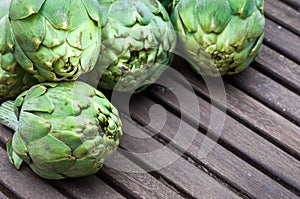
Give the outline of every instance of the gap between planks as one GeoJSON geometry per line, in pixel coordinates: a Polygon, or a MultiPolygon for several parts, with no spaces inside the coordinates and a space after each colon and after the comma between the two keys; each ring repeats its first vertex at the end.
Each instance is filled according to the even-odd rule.
{"type": "Polygon", "coordinates": [[[281,54],[292,60],[298,64],[300,64],[299,50],[300,44],[300,37],[291,32],[283,27],[267,18],[266,19],[266,23],[264,39],[264,44],[272,48],[281,54]]]}
{"type": "Polygon", "coordinates": [[[287,5],[277,0],[265,0],[265,16],[289,30],[294,33],[300,36],[300,19],[299,21],[300,15],[300,10],[298,11],[287,5]]]}
{"type": "MultiPolygon", "coordinates": [[[[200,160],[194,157],[196,157],[197,156],[195,152],[198,148],[194,145],[193,150],[189,149],[187,151],[187,155],[183,154],[183,157],[190,162],[206,172],[210,175],[217,177],[220,180],[228,185],[232,187],[236,186],[240,188],[236,189],[241,193],[247,194],[250,198],[253,194],[257,196],[257,192],[261,187],[262,189],[263,185],[258,185],[262,182],[265,182],[266,184],[270,183],[273,184],[267,187],[281,187],[277,185],[276,184],[275,186],[276,182],[270,179],[268,181],[268,177],[262,177],[263,175],[257,174],[260,172],[256,172],[250,167],[246,164],[242,164],[242,167],[240,162],[242,161],[237,158],[231,157],[233,158],[233,162],[229,163],[225,161],[225,163],[223,158],[226,157],[228,162],[230,162],[228,154],[222,147],[218,146],[218,150],[211,152],[210,160],[206,160],[205,159],[204,164],[199,162],[200,160]],[[253,173],[257,178],[257,175],[263,178],[265,178],[262,180],[261,178],[260,182],[253,183],[252,185],[249,185],[251,181],[250,179],[246,180],[246,185],[242,182],[237,182],[240,177],[244,176],[244,174],[240,173],[239,172],[239,168],[245,168],[242,170],[247,170],[251,173],[253,173]],[[211,160],[215,160],[215,163],[219,164],[218,168],[216,168],[219,172],[217,172],[208,165],[211,164],[211,160]],[[224,171],[224,168],[230,168],[233,167],[238,167],[232,170],[224,171]],[[219,169],[223,167],[223,171],[222,173],[222,169],[221,170],[222,175],[217,175],[217,176],[214,174],[220,174],[220,170],[219,169]],[[242,174],[237,178],[232,176],[238,175],[237,173],[242,174]],[[194,163],[192,159],[196,160],[194,163]],[[224,180],[224,174],[225,176],[225,182],[224,180]],[[232,182],[232,179],[236,179],[234,180],[232,182]],[[257,188],[250,187],[253,186],[257,188]],[[220,178],[220,176],[223,176],[223,177],[220,178]],[[195,155],[190,155],[193,154],[195,155]],[[229,175],[229,180],[228,178],[229,175]],[[250,193],[249,191],[250,188],[250,193]]],[[[160,130],[159,136],[162,138],[158,140],[163,143],[163,144],[167,144],[173,150],[178,153],[181,149],[178,148],[178,147],[178,143],[168,144],[168,143],[171,139],[174,143],[174,139],[173,141],[171,136],[167,134],[173,134],[171,133],[176,132],[176,129],[173,129],[171,123],[176,123],[176,121],[172,120],[172,122],[168,122],[165,124],[169,127],[166,128],[168,129],[160,130]],[[173,145],[173,144],[177,145],[173,149],[173,147],[169,145],[173,145]],[[165,136],[169,137],[166,140],[165,136]],[[161,139],[165,140],[162,142],[161,139]]],[[[136,112],[135,110],[133,114],[132,112],[134,118],[144,116],[145,112],[141,110],[141,106],[142,107],[148,106],[144,103],[139,105],[137,109],[140,116],[136,116],[136,112]]],[[[136,100],[138,101],[142,101],[143,102],[148,100],[144,98],[140,98],[136,100]]],[[[190,132],[192,130],[191,127],[187,127],[186,132],[190,132]]],[[[153,133],[159,131],[155,130],[150,134],[153,138],[153,133]]],[[[141,124],[145,124],[145,121],[141,123],[141,119],[138,119],[141,124]]],[[[271,192],[265,191],[263,192],[267,195],[267,194],[271,192]]],[[[296,196],[290,195],[290,197],[294,197],[296,196]]],[[[272,193],[273,193],[277,192],[273,190],[272,193]]],[[[283,188],[278,188],[283,190],[285,189],[283,188]]],[[[278,196],[280,192],[280,190],[277,194],[278,196]]],[[[180,151],[179,154],[181,154],[180,151]]],[[[263,197],[266,198],[266,196],[263,197]]],[[[182,153],[184,152],[183,150],[182,153]]],[[[203,160],[202,158],[201,161],[203,160]]]]}
{"type": "MultiPolygon", "coordinates": [[[[295,186],[293,180],[294,182],[294,176],[290,174],[291,170],[285,171],[284,169],[285,174],[282,175],[280,170],[283,165],[282,164],[272,163],[273,156],[276,157],[279,162],[285,158],[284,164],[289,161],[289,166],[294,165],[292,170],[299,170],[299,163],[297,160],[293,160],[293,158],[277,149],[270,143],[263,147],[264,148],[259,149],[262,144],[264,145],[268,142],[261,138],[261,139],[252,132],[244,128],[237,128],[236,129],[237,125],[242,127],[243,125],[236,123],[232,119],[230,120],[230,125],[226,123],[224,129],[226,133],[225,137],[220,137],[227,143],[232,143],[229,145],[235,147],[239,146],[237,150],[248,156],[250,155],[250,159],[245,159],[245,161],[253,160],[251,161],[258,162],[254,166],[260,165],[264,165],[263,169],[262,171],[278,181],[288,188],[295,186]],[[231,129],[240,132],[246,131],[243,136],[242,134],[236,136],[246,140],[240,143],[236,137],[230,135],[231,129]],[[254,147],[257,152],[251,155],[246,153],[247,151],[251,152],[251,147],[254,147]],[[247,141],[253,140],[252,142],[251,146],[245,148],[245,146],[248,146],[247,141]],[[270,151],[267,151],[265,147],[274,148],[270,151]],[[254,136],[259,140],[254,140],[254,136]],[[232,142],[232,140],[237,140],[236,142],[232,142]],[[265,158],[268,158],[267,161],[265,161],[265,158]],[[288,156],[290,160],[286,159],[288,156]],[[233,125],[236,128],[232,128],[233,125]],[[275,170],[271,167],[275,167],[275,170]],[[255,148],[257,144],[257,149],[255,148]]],[[[151,91],[152,95],[160,100],[165,101],[165,108],[169,106],[172,111],[177,110],[175,114],[180,118],[180,110],[177,109],[178,105],[172,104],[173,102],[167,99],[174,99],[176,96],[171,97],[165,92],[160,94],[154,93],[156,92],[151,91]]],[[[200,119],[202,123],[206,123],[204,129],[208,129],[207,125],[209,122],[210,116],[203,115],[200,119]],[[206,122],[202,121],[204,116],[206,122]]],[[[194,126],[198,123],[195,121],[195,117],[193,114],[189,117],[188,122],[194,126]],[[189,122],[193,120],[195,122],[189,122]]],[[[208,105],[204,105],[204,101],[200,102],[202,108],[202,112],[209,112],[209,108],[203,108],[208,105]]],[[[229,118],[229,117],[227,117],[227,123],[229,118]]],[[[298,181],[298,187],[300,186],[298,181]]],[[[181,113],[182,114],[188,114],[186,113],[181,113]]],[[[203,131],[206,132],[206,130],[203,131]]]]}
{"type": "MultiPolygon", "coordinates": [[[[143,107],[147,107],[147,104],[140,105],[139,101],[140,102],[143,103],[145,99],[147,101],[146,99],[142,98],[142,99],[140,98],[137,100],[134,101],[136,102],[134,107],[138,106],[140,108],[136,108],[138,109],[134,112],[134,115],[131,116],[135,117],[137,116],[133,116],[135,115],[139,115],[139,113],[141,118],[141,115],[145,115],[146,114],[145,111],[141,111],[143,110],[143,107]]],[[[170,128],[168,132],[171,132],[173,130],[175,129],[173,129],[171,130],[170,128]]],[[[117,107],[121,110],[123,108],[120,108],[123,106],[117,107]]],[[[160,133],[160,135],[163,135],[163,133],[160,133]]],[[[242,191],[242,189],[238,189],[241,191],[242,191]]],[[[168,121],[166,124],[168,125],[168,121]]],[[[186,158],[187,160],[190,158],[186,158]]],[[[154,137],[158,140],[155,136],[154,137]]],[[[164,95],[163,93],[162,96],[164,95]]],[[[167,132],[163,132],[166,133],[167,133],[167,132]]],[[[172,139],[171,137],[170,139],[172,139]]],[[[143,126],[143,123],[142,124],[143,126]]],[[[188,130],[187,131],[188,133],[188,130]]],[[[199,161],[198,162],[199,164],[199,161]]]]}
{"type": "Polygon", "coordinates": [[[286,4],[290,6],[299,12],[300,12],[300,2],[297,0],[280,0],[280,1],[285,3],[286,4]]]}

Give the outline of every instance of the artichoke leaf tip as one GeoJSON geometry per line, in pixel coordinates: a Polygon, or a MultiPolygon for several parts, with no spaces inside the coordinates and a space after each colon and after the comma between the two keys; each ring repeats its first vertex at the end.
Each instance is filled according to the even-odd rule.
{"type": "Polygon", "coordinates": [[[14,165],[17,170],[19,170],[21,165],[23,161],[14,151],[12,147],[12,139],[10,139],[7,143],[6,148],[7,146],[7,152],[9,161],[14,165]]]}

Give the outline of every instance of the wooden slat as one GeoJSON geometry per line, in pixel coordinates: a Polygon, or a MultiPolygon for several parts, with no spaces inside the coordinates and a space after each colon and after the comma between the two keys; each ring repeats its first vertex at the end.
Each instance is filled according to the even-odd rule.
{"type": "Polygon", "coordinates": [[[252,68],[247,68],[249,69],[237,75],[225,78],[235,86],[242,90],[249,95],[256,99],[257,99],[269,107],[270,107],[285,117],[287,117],[292,121],[298,125],[300,125],[300,96],[291,91],[285,87],[276,82],[260,73],[252,68]]]}
{"type": "Polygon", "coordinates": [[[0,193],[0,199],[8,199],[8,197],[1,192],[0,193]]]}
{"type": "MultiPolygon", "coordinates": [[[[294,171],[299,171],[300,171],[300,166],[300,162],[284,152],[255,133],[241,124],[237,121],[228,116],[227,115],[225,124],[221,135],[221,139],[225,142],[229,144],[234,148],[250,158],[258,164],[262,166],[270,172],[292,185],[297,187],[300,191],[300,180],[294,180],[296,179],[300,179],[300,172],[299,172],[299,176],[295,178],[294,171]]],[[[206,128],[209,126],[211,117],[210,112],[212,106],[210,105],[202,99],[198,98],[201,111],[201,115],[199,120],[195,120],[196,116],[192,110],[184,112],[180,110],[176,101],[175,97],[171,95],[166,92],[160,92],[155,89],[151,89],[152,94],[157,98],[170,106],[174,110],[183,114],[191,121],[196,124],[198,122],[206,128]]],[[[222,114],[222,112],[215,109],[217,115],[222,114]]],[[[178,83],[174,82],[174,87],[178,83]]],[[[191,94],[187,93],[186,95],[187,97],[191,94]]]]}
{"type": "Polygon", "coordinates": [[[6,148],[6,144],[9,139],[11,139],[13,131],[9,129],[8,128],[3,126],[0,123],[0,146],[3,146],[1,147],[6,148]]]}
{"type": "Polygon", "coordinates": [[[82,178],[75,178],[52,182],[55,184],[55,187],[62,191],[71,195],[75,198],[82,199],[98,197],[102,199],[121,199],[125,198],[114,189],[109,186],[106,184],[101,180],[94,175],[82,178]]]}
{"type": "Polygon", "coordinates": [[[300,2],[297,0],[282,0],[280,1],[287,3],[285,4],[289,5],[300,12],[300,2]]]}
{"type": "MultiPolygon", "coordinates": [[[[229,108],[226,110],[239,120],[251,128],[256,130],[260,134],[270,141],[280,146],[295,156],[295,157],[300,158],[300,139],[299,135],[300,129],[299,127],[265,106],[252,98],[241,91],[230,85],[225,82],[227,100],[227,104],[220,104],[221,106],[229,108]]],[[[200,76],[196,75],[190,70],[185,70],[179,66],[177,67],[182,73],[191,83],[196,92],[209,98],[208,91],[205,84],[201,81],[199,81],[200,76]]],[[[217,91],[221,88],[214,87],[215,93],[222,93],[221,91],[217,91]]],[[[218,99],[213,99],[216,100],[218,104],[218,99]]]]}
{"type": "Polygon", "coordinates": [[[182,198],[178,193],[171,189],[161,182],[159,181],[137,165],[120,153],[120,148],[112,156],[110,159],[105,162],[105,166],[103,168],[100,172],[100,176],[110,181],[114,188],[119,187],[130,196],[137,198],[148,198],[146,197],[155,198],[173,198],[180,199],[182,198]]]}
{"type": "Polygon", "coordinates": [[[283,56],[272,49],[266,46],[263,46],[262,50],[259,56],[255,60],[258,65],[254,64],[251,65],[254,67],[258,70],[263,72],[267,74],[278,81],[290,88],[299,94],[300,94],[300,65],[283,56]]]}
{"type": "Polygon", "coordinates": [[[265,15],[273,20],[274,20],[283,26],[287,28],[297,34],[300,35],[300,11],[297,11],[289,6],[277,0],[278,1],[270,0],[265,0],[265,15]]]}
{"type": "Polygon", "coordinates": [[[282,54],[291,59],[297,63],[300,64],[300,55],[299,57],[300,51],[300,37],[292,33],[283,27],[268,19],[266,19],[265,37],[264,42],[264,43],[278,51],[282,54]]]}
{"type": "MultiPolygon", "coordinates": [[[[143,161],[145,164],[152,165],[160,165],[162,161],[166,161],[170,158],[174,158],[178,159],[169,165],[158,170],[157,172],[166,179],[174,185],[181,188],[183,191],[191,196],[198,198],[241,198],[225,186],[221,184],[213,178],[195,166],[179,156],[179,155],[168,149],[166,149],[166,153],[162,154],[157,153],[150,156],[139,156],[139,160],[143,161]]],[[[157,141],[153,139],[140,139],[133,137],[128,136],[126,132],[133,131],[138,134],[144,137],[146,136],[144,131],[142,131],[138,125],[128,121],[123,119],[125,123],[125,132],[122,143],[122,147],[123,147],[129,151],[138,153],[145,152],[149,152],[154,149],[158,150],[164,147],[163,145],[157,141]]]]}
{"type": "MultiPolygon", "coordinates": [[[[231,185],[236,187],[248,196],[250,197],[265,198],[274,198],[278,197],[285,198],[295,197],[295,195],[253,167],[218,144],[214,148],[205,158],[198,159],[198,154],[204,139],[204,135],[199,133],[194,139],[189,148],[185,152],[202,164],[211,171],[213,171],[230,183],[231,185]],[[267,190],[262,187],[271,187],[267,190]]],[[[178,126],[181,125],[182,132],[186,132],[181,139],[185,139],[188,137],[193,138],[192,131],[193,133],[193,127],[182,121],[176,116],[167,111],[167,117],[168,119],[163,128],[160,125],[160,121],[151,121],[151,126],[154,130],[154,132],[159,132],[160,136],[165,138],[165,139],[174,141],[174,136],[181,136],[178,132],[178,126]]],[[[140,96],[132,100],[131,113],[132,117],[143,125],[147,125],[150,121],[146,116],[149,110],[155,103],[149,99],[148,99],[143,96],[140,96]]],[[[245,144],[249,145],[244,150],[249,150],[249,147],[252,152],[254,147],[254,151],[262,149],[261,147],[255,148],[257,146],[251,146],[252,142],[239,139],[238,135],[227,135],[227,137],[237,137],[233,138],[242,144],[238,144],[242,146],[245,144]]],[[[201,115],[201,121],[206,120],[207,126],[209,122],[210,114],[201,115]]],[[[168,99],[175,98],[168,92],[164,92],[162,96],[166,97],[168,99]]],[[[228,127],[231,124],[227,119],[228,125],[224,127],[224,131],[227,131],[228,127]]],[[[162,115],[154,109],[152,113],[154,115],[162,115]]],[[[210,110],[200,108],[202,112],[209,113],[210,110]]],[[[264,154],[260,152],[257,156],[261,157],[264,154]]],[[[180,148],[181,144],[175,142],[175,144],[180,148]]],[[[264,157],[263,159],[273,158],[271,157],[264,157]]],[[[288,173],[289,177],[291,178],[291,173],[288,173]]],[[[300,164],[294,164],[294,166],[298,166],[300,164]]],[[[273,166],[274,164],[272,161],[272,165],[267,166],[273,166]]],[[[240,129],[236,129],[238,133],[240,129]]],[[[223,132],[223,134],[227,134],[227,132],[223,132]]],[[[261,140],[253,140],[257,142],[261,140]]],[[[202,102],[200,107],[203,107],[202,102]]],[[[284,157],[287,154],[283,154],[284,157]]],[[[300,165],[298,169],[300,171],[300,165]]],[[[292,167],[289,172],[293,169],[292,167]]]]}
{"type": "MultiPolygon", "coordinates": [[[[230,144],[233,147],[261,165],[272,173],[288,182],[293,185],[297,185],[300,191],[300,180],[295,180],[295,176],[291,174],[295,171],[300,171],[299,161],[293,158],[249,129],[230,117],[226,115],[226,121],[224,125],[222,133],[220,138],[226,143],[230,144]]],[[[201,115],[199,120],[196,120],[193,111],[185,112],[180,112],[183,114],[193,123],[199,122],[204,128],[208,128],[211,118],[210,111],[213,107],[205,101],[199,97],[199,105],[201,109],[201,115]]],[[[157,90],[151,89],[151,91],[155,97],[167,104],[173,109],[179,111],[179,109],[174,96],[171,95],[167,92],[161,93],[157,90]]],[[[218,115],[223,113],[219,110],[213,109],[218,115]]],[[[185,95],[189,96],[191,94],[188,93],[185,95]]],[[[300,174],[297,178],[300,179],[300,174]]],[[[173,83],[176,85],[176,82],[173,83]]]]}
{"type": "Polygon", "coordinates": [[[149,174],[145,173],[138,174],[132,175],[126,175],[126,173],[122,172],[109,168],[104,168],[101,172],[106,173],[102,175],[104,175],[108,177],[116,186],[121,187],[128,192],[132,192],[129,194],[131,195],[135,198],[148,198],[146,197],[155,198],[182,198],[179,194],[166,187],[165,185],[153,177],[149,179],[149,174]]]}

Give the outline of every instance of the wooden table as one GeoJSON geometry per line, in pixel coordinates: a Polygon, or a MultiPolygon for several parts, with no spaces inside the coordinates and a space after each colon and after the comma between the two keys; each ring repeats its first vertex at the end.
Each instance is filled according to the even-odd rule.
{"type": "MultiPolygon", "coordinates": [[[[130,110],[131,118],[121,111],[124,125],[124,137],[119,150],[102,170],[94,175],[84,178],[55,181],[41,179],[37,176],[24,164],[19,172],[8,162],[5,149],[5,144],[12,135],[12,131],[0,125],[0,198],[116,198],[203,198],[207,199],[222,198],[300,198],[300,192],[300,36],[300,0],[265,0],[266,26],[264,44],[260,55],[247,70],[238,75],[223,78],[226,92],[226,104],[217,98],[211,99],[207,88],[202,78],[191,71],[184,60],[178,57],[174,60],[173,68],[181,72],[194,88],[196,98],[200,108],[200,117],[192,110],[182,109],[171,88],[164,88],[158,85],[150,86],[145,92],[132,96],[130,110]],[[156,152],[151,156],[143,157],[138,154],[164,149],[168,151],[169,156],[164,158],[178,157],[176,159],[158,169],[151,169],[152,163],[160,163],[163,159],[156,152]],[[224,115],[225,123],[220,136],[209,126],[211,117],[213,113],[220,116],[224,115]],[[206,156],[198,157],[203,142],[217,140],[214,146],[206,156]],[[189,147],[182,148],[179,140],[174,139],[178,132],[182,127],[181,139],[192,139],[189,147]],[[152,120],[150,124],[150,116],[157,115],[163,106],[164,110],[163,115],[167,119],[163,124],[158,120],[152,120]],[[144,136],[149,138],[140,138],[132,136],[132,132],[144,136]],[[207,129],[211,130],[208,134],[207,129]]],[[[179,80],[170,78],[173,88],[182,86],[179,80]]],[[[191,90],[181,89],[185,95],[193,94],[191,90]]]]}

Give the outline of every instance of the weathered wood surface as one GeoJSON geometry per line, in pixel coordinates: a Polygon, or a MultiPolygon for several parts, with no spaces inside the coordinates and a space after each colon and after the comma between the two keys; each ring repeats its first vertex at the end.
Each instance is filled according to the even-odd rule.
{"type": "MultiPolygon", "coordinates": [[[[250,96],[239,90],[235,87],[225,82],[227,98],[226,104],[219,103],[218,99],[214,99],[218,105],[224,107],[228,108],[227,113],[234,118],[255,131],[265,138],[279,146],[292,154],[299,159],[300,151],[300,136],[299,138],[300,127],[293,123],[289,121],[285,118],[267,107],[250,96]]],[[[200,95],[204,95],[207,99],[209,96],[209,92],[204,83],[198,79],[196,77],[191,71],[185,70],[184,71],[181,67],[177,67],[191,83],[196,92],[200,95]]],[[[220,88],[214,88],[215,92],[220,88]]],[[[248,82],[251,83],[256,85],[256,82],[248,82]]],[[[297,104],[297,101],[293,102],[297,104]]]]}
{"type": "Polygon", "coordinates": [[[0,193],[0,199],[8,199],[8,196],[4,195],[1,191],[0,193]]]}
{"type": "Polygon", "coordinates": [[[90,177],[86,177],[77,179],[68,179],[60,181],[54,182],[52,182],[52,185],[59,190],[64,193],[68,193],[68,196],[75,198],[84,199],[89,198],[92,196],[97,196],[97,197],[101,196],[101,198],[106,199],[124,199],[125,197],[120,194],[121,193],[116,192],[113,188],[109,186],[100,179],[95,176],[88,176],[90,177]]]}
{"type": "MultiPolygon", "coordinates": [[[[238,198],[238,196],[236,195],[224,185],[219,183],[213,178],[200,169],[199,169],[193,164],[180,157],[180,156],[170,149],[166,149],[164,160],[171,158],[176,158],[176,160],[171,164],[156,171],[161,175],[162,175],[170,182],[184,191],[188,196],[195,197],[200,196],[204,198],[238,198]],[[208,183],[211,186],[207,186],[208,183]]],[[[144,153],[150,152],[154,149],[160,149],[165,146],[161,143],[153,139],[139,139],[134,137],[130,137],[125,134],[122,145],[129,151],[144,153]]],[[[138,157],[146,164],[151,164],[160,165],[161,157],[158,156],[164,154],[156,154],[158,155],[144,156],[138,157]]],[[[145,132],[139,128],[133,123],[128,122],[125,118],[126,128],[131,131],[135,131],[141,135],[145,134],[145,132]]]]}
{"type": "Polygon", "coordinates": [[[247,73],[242,73],[235,76],[235,78],[228,78],[228,81],[233,85],[234,85],[252,97],[263,103],[265,105],[279,113],[286,118],[300,126],[300,96],[285,87],[262,74],[252,68],[248,68],[247,73]],[[255,84],[250,84],[247,82],[255,82],[255,84]],[[277,94],[280,93],[280,95],[277,94]]]}
{"type": "MultiPolygon", "coordinates": [[[[288,192],[280,185],[241,159],[217,143],[215,148],[204,158],[199,159],[198,154],[199,150],[203,143],[204,135],[199,132],[190,147],[185,152],[186,155],[198,164],[204,166],[207,170],[212,171],[222,177],[226,181],[230,181],[239,190],[243,190],[246,195],[250,197],[274,198],[275,197],[288,198],[294,195],[292,193],[288,192]],[[265,185],[271,188],[262,190],[265,185]]],[[[274,156],[276,153],[271,154],[262,152],[261,151],[268,147],[268,143],[259,143],[264,147],[255,146],[260,140],[253,135],[252,136],[248,129],[236,128],[238,124],[234,124],[228,121],[224,128],[222,135],[223,137],[230,128],[230,138],[227,138],[227,141],[236,145],[246,151],[250,150],[253,156],[261,157],[266,156],[262,161],[267,161],[268,166],[274,167],[278,168],[276,163],[279,159],[273,163],[274,156]],[[232,135],[232,128],[237,134],[232,135]],[[244,142],[240,140],[246,137],[244,142]]],[[[152,106],[155,102],[142,96],[141,96],[135,100],[142,102],[132,108],[132,116],[142,124],[146,124],[150,122],[143,116],[148,113],[148,108],[152,106]]],[[[180,119],[171,113],[167,111],[168,121],[159,134],[163,139],[172,140],[176,134],[178,126],[173,124],[179,124],[180,119]]],[[[287,176],[291,176],[292,170],[300,170],[300,165],[292,158],[286,157],[287,155],[283,153],[278,158],[282,157],[291,164],[293,164],[293,168],[288,171],[284,171],[287,176]]],[[[184,132],[188,133],[183,136],[192,136],[188,132],[192,132],[193,127],[183,121],[182,127],[184,132]]],[[[204,114],[201,117],[201,122],[208,124],[209,123],[210,115],[204,114]]],[[[203,113],[211,112],[206,108],[211,108],[208,103],[206,107],[200,101],[203,113]]],[[[155,130],[159,130],[161,127],[152,123],[155,130]]],[[[167,99],[170,99],[169,93],[163,92],[167,99]]],[[[180,148],[180,143],[173,143],[179,148],[180,148]]],[[[281,164],[279,168],[286,165],[281,164]]],[[[133,104],[137,104],[133,100],[133,104]]],[[[282,151],[275,151],[279,153],[282,151]]]]}
{"type": "MultiPolygon", "coordinates": [[[[120,148],[97,174],[84,178],[55,181],[41,179],[32,172],[28,166],[23,165],[18,172],[9,162],[6,155],[5,144],[12,136],[12,131],[0,125],[0,199],[13,198],[116,198],[264,198],[300,198],[300,0],[265,0],[266,26],[264,44],[260,54],[247,70],[237,75],[223,78],[226,92],[226,104],[217,97],[211,100],[207,86],[201,77],[193,73],[189,68],[187,62],[177,57],[172,66],[182,74],[188,80],[194,91],[188,89],[180,78],[162,78],[170,83],[171,87],[167,89],[157,85],[151,86],[143,92],[132,97],[130,108],[130,117],[126,111],[125,107],[119,107],[123,119],[125,135],[121,142],[120,148]],[[174,93],[176,89],[180,91],[178,95],[183,96],[188,99],[196,99],[200,109],[200,116],[189,106],[182,108],[174,93]],[[219,135],[217,126],[212,126],[214,113],[219,116],[224,115],[225,122],[219,135]],[[200,150],[210,150],[208,143],[213,143],[214,148],[205,156],[201,156],[200,150]],[[170,163],[156,169],[153,167],[162,165],[169,159],[170,163]],[[163,154],[154,151],[165,150],[163,154]]],[[[213,77],[208,80],[213,82],[213,77]]]]}
{"type": "Polygon", "coordinates": [[[252,65],[252,67],[269,76],[273,79],[291,90],[295,92],[299,95],[300,93],[300,73],[299,69],[300,65],[287,58],[270,48],[264,45],[260,54],[252,65]]]}
{"type": "Polygon", "coordinates": [[[265,15],[280,24],[296,34],[300,35],[300,15],[299,11],[298,11],[279,1],[269,0],[265,0],[265,15]]]}
{"type": "Polygon", "coordinates": [[[293,8],[299,11],[300,11],[300,2],[297,0],[281,0],[281,1],[286,3],[286,4],[291,6],[293,8]]]}
{"type": "Polygon", "coordinates": [[[293,60],[300,65],[299,48],[300,39],[299,35],[297,35],[291,32],[287,29],[274,22],[267,18],[266,22],[265,39],[264,37],[265,44],[271,47],[279,52],[285,56],[293,60]]]}

